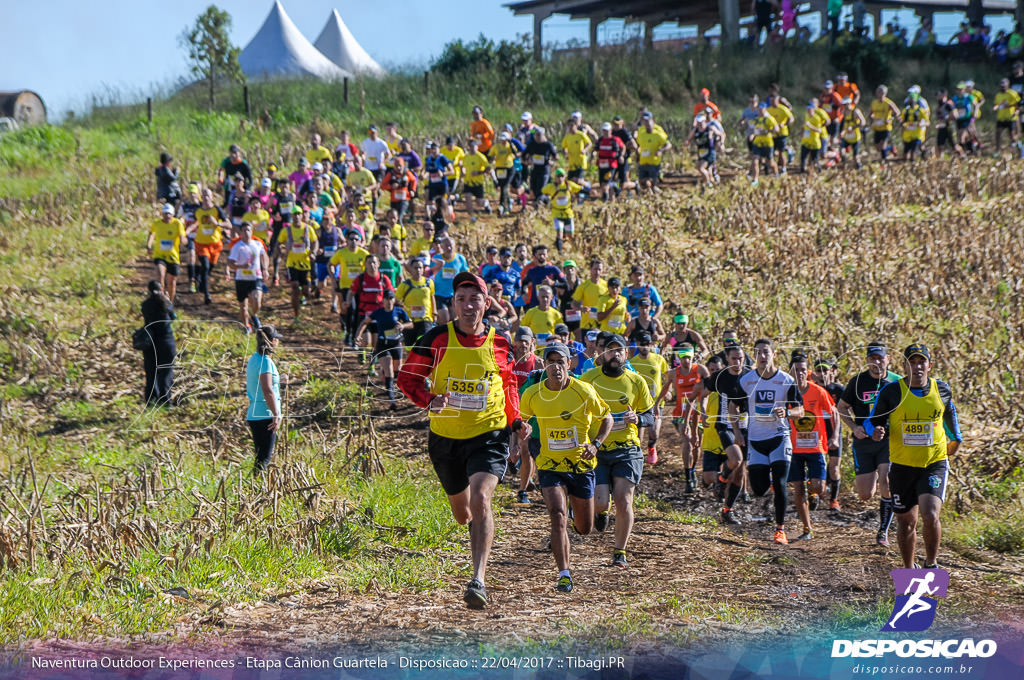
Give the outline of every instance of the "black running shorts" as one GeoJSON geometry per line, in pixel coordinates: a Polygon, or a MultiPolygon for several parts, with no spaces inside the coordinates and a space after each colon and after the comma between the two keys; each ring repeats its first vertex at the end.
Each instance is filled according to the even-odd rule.
{"type": "Polygon", "coordinates": [[[927,494],[935,495],[941,500],[945,500],[945,493],[948,480],[948,461],[944,459],[923,468],[908,466],[895,463],[890,464],[888,476],[889,487],[892,495],[894,513],[900,514],[906,513],[918,505],[920,496],[927,494]]]}
{"type": "Polygon", "coordinates": [[[453,439],[439,435],[431,431],[428,435],[428,453],[436,473],[446,494],[450,496],[463,492],[469,485],[469,478],[474,474],[481,472],[492,474],[501,480],[505,473],[509,449],[510,429],[506,427],[500,430],[495,430],[467,439],[453,439]]]}

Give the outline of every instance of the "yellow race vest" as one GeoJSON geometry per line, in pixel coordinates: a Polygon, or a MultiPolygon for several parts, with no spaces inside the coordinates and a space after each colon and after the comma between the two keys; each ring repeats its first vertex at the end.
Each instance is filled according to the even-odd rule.
{"type": "Polygon", "coordinates": [[[923,468],[933,463],[947,458],[947,440],[943,423],[944,405],[939,395],[936,381],[931,378],[927,395],[922,397],[913,395],[904,377],[899,382],[901,397],[899,406],[889,415],[890,431],[888,439],[889,443],[890,462],[913,467],[923,468]]]}
{"type": "Polygon", "coordinates": [[[450,398],[447,406],[439,412],[429,411],[430,428],[435,434],[454,439],[468,439],[492,431],[502,429],[508,425],[505,413],[505,399],[500,370],[494,355],[494,327],[490,328],[483,344],[477,348],[463,347],[459,341],[453,323],[448,323],[448,347],[431,373],[431,393],[436,395],[450,392],[450,398]]]}

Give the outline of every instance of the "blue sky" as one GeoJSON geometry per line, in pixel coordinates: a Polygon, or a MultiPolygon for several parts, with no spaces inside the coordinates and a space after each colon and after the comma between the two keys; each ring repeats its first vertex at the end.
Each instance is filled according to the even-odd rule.
{"type": "MultiPolygon", "coordinates": [[[[185,56],[177,37],[210,4],[210,0],[178,0],[172,3],[149,0],[108,0],[102,4],[88,0],[51,0],[47,2],[8,2],[0,26],[0,45],[4,46],[4,63],[0,73],[0,89],[33,89],[45,99],[52,120],[59,120],[67,109],[86,109],[91,96],[139,100],[171,86],[188,71],[185,56]]],[[[532,17],[516,17],[497,0],[446,0],[436,3],[407,0],[376,0],[370,3],[341,0],[284,0],[285,10],[308,39],[315,40],[332,9],[336,7],[357,39],[377,61],[386,66],[425,66],[449,41],[459,38],[470,40],[483,33],[497,41],[532,32],[532,17]]],[[[218,0],[214,2],[233,17],[232,41],[242,47],[254,36],[272,6],[271,0],[218,0]]],[[[588,23],[557,15],[544,21],[544,42],[587,41],[588,23]]],[[[599,42],[616,41],[627,29],[622,22],[608,21],[601,25],[599,42]]],[[[664,24],[656,30],[656,39],[694,34],[673,24],[664,24]]],[[[940,38],[956,27],[957,17],[937,14],[936,23],[940,38]]],[[[900,13],[901,24],[913,28],[917,25],[911,12],[900,13]]],[[[993,21],[994,28],[1004,28],[1003,22],[993,21]]]]}

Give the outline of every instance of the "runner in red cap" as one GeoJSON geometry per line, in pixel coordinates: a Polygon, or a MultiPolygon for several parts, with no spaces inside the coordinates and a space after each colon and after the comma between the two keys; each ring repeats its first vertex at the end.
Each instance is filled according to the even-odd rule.
{"type": "Polygon", "coordinates": [[[505,472],[511,434],[514,430],[524,438],[529,436],[530,427],[520,419],[518,385],[513,369],[512,343],[508,336],[489,326],[484,319],[488,298],[486,285],[482,278],[469,272],[460,272],[453,280],[453,321],[430,330],[419,339],[399,373],[398,384],[403,393],[420,408],[427,408],[430,422],[427,447],[432,464],[447,495],[456,521],[470,527],[473,576],[465,591],[464,600],[470,608],[481,609],[488,604],[484,582],[487,560],[493,539],[494,529],[491,502],[494,491],[505,472]]]}

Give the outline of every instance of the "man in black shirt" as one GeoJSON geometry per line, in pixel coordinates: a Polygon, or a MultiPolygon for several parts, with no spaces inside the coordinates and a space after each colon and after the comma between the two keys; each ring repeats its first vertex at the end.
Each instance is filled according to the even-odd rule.
{"type": "Polygon", "coordinates": [[[247,192],[252,187],[252,175],[250,167],[243,157],[241,148],[233,143],[229,148],[229,156],[222,160],[218,173],[218,181],[222,186],[224,194],[224,205],[227,205],[232,189],[232,184],[229,180],[237,174],[241,174],[244,179],[244,187],[247,192]]]}
{"type": "Polygon", "coordinates": [[[612,135],[620,139],[623,144],[625,150],[622,161],[619,163],[615,180],[618,184],[617,193],[633,187],[626,184],[629,182],[629,159],[631,154],[637,151],[638,147],[636,142],[631,133],[626,129],[624,119],[620,116],[615,116],[612,121],[612,135]]]}
{"type": "Polygon", "coordinates": [[[880,498],[880,520],[876,541],[881,547],[889,546],[888,533],[893,515],[893,504],[888,483],[889,461],[888,440],[874,441],[865,431],[863,424],[870,414],[878,394],[884,385],[898,380],[899,376],[888,370],[889,359],[885,345],[877,341],[867,347],[868,369],[851,379],[836,406],[841,420],[851,429],[855,474],[855,486],[862,501],[870,500],[877,487],[880,498]]]}
{"type": "Polygon", "coordinates": [[[735,525],[739,523],[731,510],[743,486],[746,453],[744,447],[736,443],[732,426],[732,419],[729,414],[729,404],[734,402],[740,411],[740,428],[745,431],[746,421],[747,395],[740,384],[740,379],[750,370],[743,365],[745,353],[738,343],[727,344],[723,352],[726,358],[726,368],[717,371],[696,386],[693,395],[693,403],[700,403],[704,394],[715,392],[719,393],[719,413],[708,416],[718,416],[715,420],[715,427],[721,441],[728,471],[728,479],[719,477],[719,481],[726,483],[725,496],[726,500],[720,516],[723,523],[735,525]]]}
{"type": "Polygon", "coordinates": [[[537,126],[533,131],[532,138],[526,146],[523,155],[523,161],[525,166],[529,167],[529,186],[535,202],[540,202],[543,187],[548,183],[550,167],[558,155],[556,147],[547,139],[545,129],[537,126]]]}

